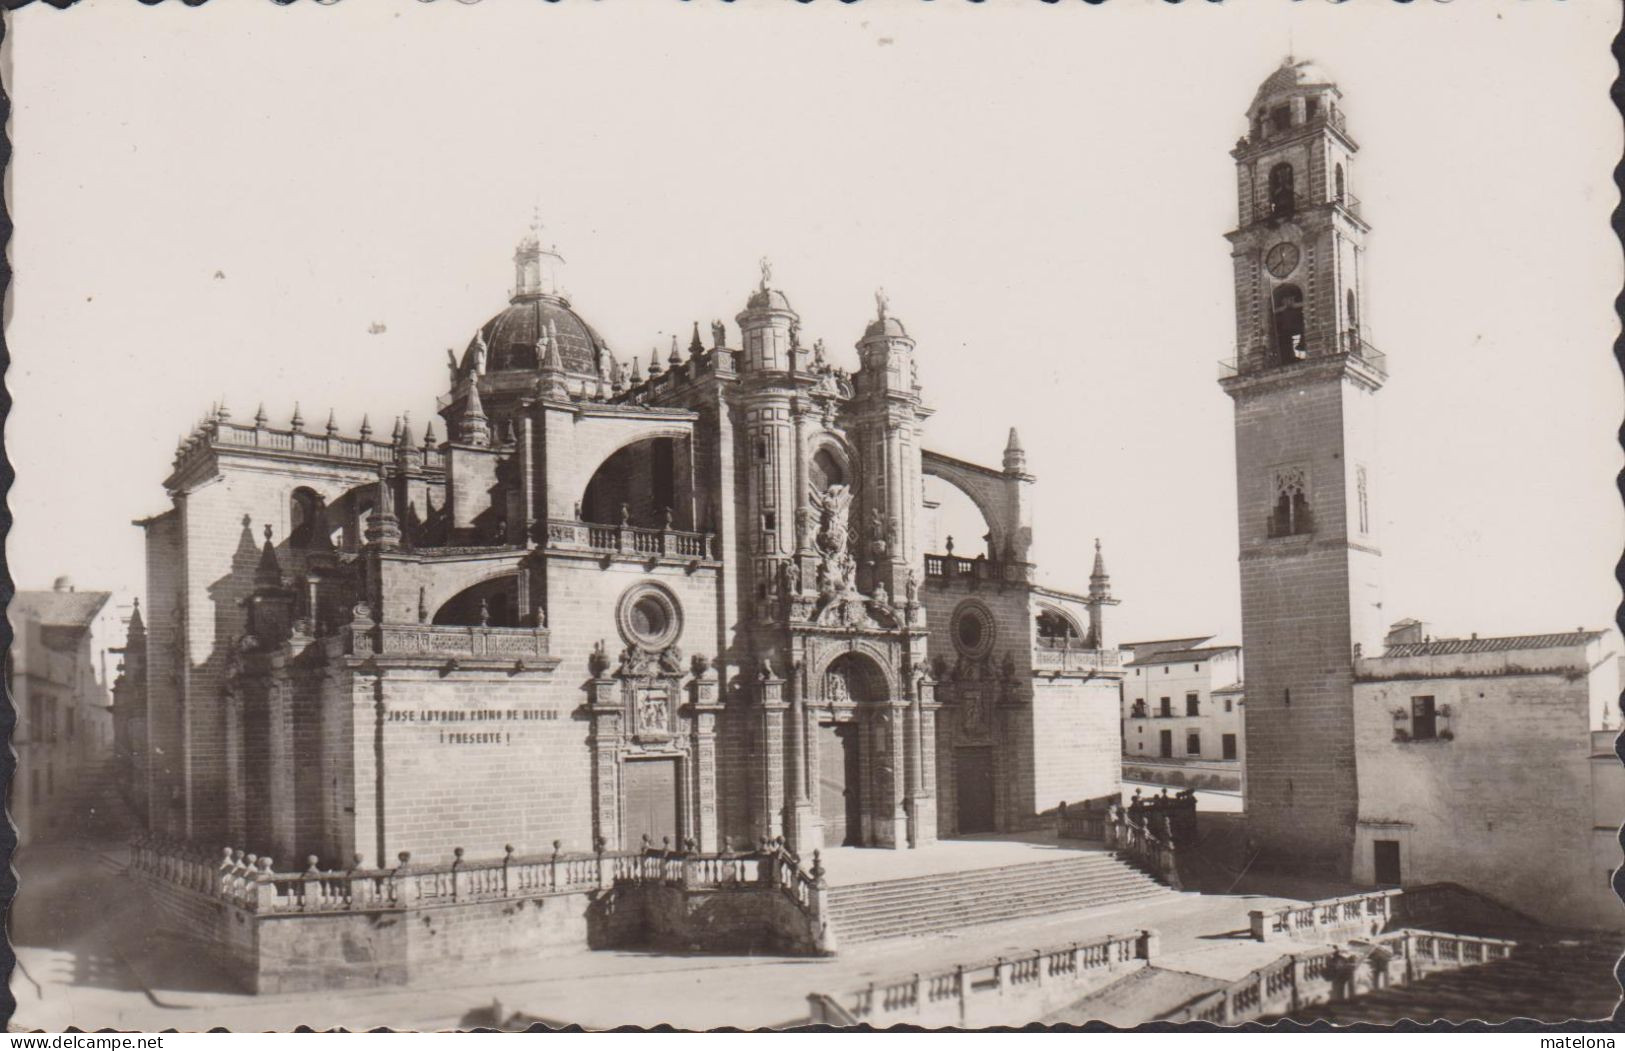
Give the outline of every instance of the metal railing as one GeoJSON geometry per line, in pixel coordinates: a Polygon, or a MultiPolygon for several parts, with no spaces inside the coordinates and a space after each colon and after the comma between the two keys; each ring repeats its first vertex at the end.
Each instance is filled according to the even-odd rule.
{"type": "Polygon", "coordinates": [[[1305,362],[1334,358],[1344,358],[1358,361],[1381,377],[1387,377],[1386,355],[1364,338],[1358,330],[1346,330],[1330,345],[1301,345],[1296,356],[1288,356],[1284,361],[1278,348],[1264,343],[1257,343],[1245,348],[1238,346],[1234,357],[1218,361],[1218,375],[1221,380],[1277,368],[1288,367],[1305,362]]]}

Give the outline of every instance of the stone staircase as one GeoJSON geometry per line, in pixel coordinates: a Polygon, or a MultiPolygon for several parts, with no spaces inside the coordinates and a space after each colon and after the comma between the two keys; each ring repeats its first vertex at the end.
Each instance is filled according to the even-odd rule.
{"type": "Polygon", "coordinates": [[[1173,895],[1173,891],[1146,874],[1106,852],[1068,859],[926,875],[831,888],[829,900],[838,944],[843,946],[886,939],[924,935],[986,924],[1120,904],[1173,895]]]}

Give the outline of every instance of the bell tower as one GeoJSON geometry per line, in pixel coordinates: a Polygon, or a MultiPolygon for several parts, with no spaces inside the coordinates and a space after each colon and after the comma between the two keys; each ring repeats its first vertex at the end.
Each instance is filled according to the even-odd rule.
{"type": "Polygon", "coordinates": [[[1348,135],[1337,85],[1312,63],[1287,59],[1259,88],[1248,111],[1248,132],[1231,153],[1237,164],[1239,223],[1230,234],[1236,308],[1235,357],[1221,365],[1221,386],[1234,402],[1248,761],[1246,803],[1250,836],[1264,864],[1274,862],[1346,876],[1350,871],[1357,807],[1352,705],[1354,661],[1363,646],[1373,653],[1381,638],[1380,555],[1371,505],[1376,433],[1376,395],[1386,379],[1385,358],[1367,341],[1362,318],[1362,256],[1367,227],[1351,189],[1356,142],[1348,135]]]}

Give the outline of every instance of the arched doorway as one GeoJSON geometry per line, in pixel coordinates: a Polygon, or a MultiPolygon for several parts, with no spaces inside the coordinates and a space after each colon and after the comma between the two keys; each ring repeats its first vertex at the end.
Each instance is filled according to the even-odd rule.
{"type": "Polygon", "coordinates": [[[818,687],[828,714],[817,726],[816,801],[825,847],[870,845],[873,838],[865,826],[865,814],[886,792],[876,792],[890,772],[888,744],[875,735],[885,732],[870,725],[869,711],[889,698],[885,677],[868,657],[855,653],[845,653],[830,662],[818,687]]]}

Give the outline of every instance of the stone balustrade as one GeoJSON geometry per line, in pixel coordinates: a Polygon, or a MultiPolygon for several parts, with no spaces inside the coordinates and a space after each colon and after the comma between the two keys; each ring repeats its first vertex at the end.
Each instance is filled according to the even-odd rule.
{"type": "Polygon", "coordinates": [[[554,550],[577,551],[628,557],[643,560],[649,558],[709,562],[717,561],[714,534],[662,528],[651,528],[629,525],[604,525],[564,519],[549,519],[547,523],[547,547],[554,550]]]}
{"type": "Polygon", "coordinates": [[[530,627],[505,628],[501,627],[386,623],[373,628],[363,627],[355,631],[352,652],[391,656],[422,656],[484,660],[544,659],[549,657],[549,633],[546,629],[530,627]]]}
{"type": "Polygon", "coordinates": [[[1385,987],[1406,985],[1432,973],[1479,965],[1512,956],[1516,943],[1504,939],[1406,929],[1365,941],[1353,941],[1348,947],[1328,946],[1282,957],[1223,987],[1153,1020],[1173,1022],[1205,1022],[1220,1025],[1231,1025],[1289,1013],[1320,1003],[1348,999],[1385,987]]]}
{"type": "Polygon", "coordinates": [[[869,985],[842,995],[814,993],[807,997],[813,1024],[888,1026],[902,1024],[929,1026],[1019,1024],[1036,1020],[1045,1012],[1075,1001],[1127,969],[1143,966],[1156,952],[1157,935],[1154,931],[1138,930],[1033,951],[1016,957],[1003,957],[869,985]]]}
{"type": "Polygon", "coordinates": [[[1387,929],[1398,914],[1399,899],[1403,892],[1397,889],[1385,889],[1359,894],[1327,899],[1268,910],[1252,910],[1249,914],[1252,937],[1258,941],[1285,939],[1320,942],[1379,934],[1387,929]]]}
{"type": "Polygon", "coordinates": [[[176,467],[182,466],[203,449],[212,446],[223,448],[258,449],[377,464],[392,463],[407,457],[429,469],[444,469],[444,457],[437,448],[409,447],[391,442],[371,440],[370,436],[346,437],[333,431],[310,433],[292,427],[285,429],[259,425],[246,425],[215,418],[205,421],[182,446],[176,456],[176,467]]]}
{"type": "Polygon", "coordinates": [[[508,848],[503,858],[466,862],[460,847],[449,864],[417,865],[403,852],[395,869],[320,869],[314,856],[304,872],[272,872],[270,858],[229,848],[213,853],[147,836],[131,842],[131,871],[261,914],[320,913],[413,909],[419,906],[508,900],[609,889],[617,883],[666,885],[691,890],[767,888],[785,896],[821,928],[827,928],[827,890],[819,854],[815,851],[810,872],[780,842],[769,843],[752,852],[712,854],[651,848],[639,852],[563,853],[523,856],[508,848]]]}

